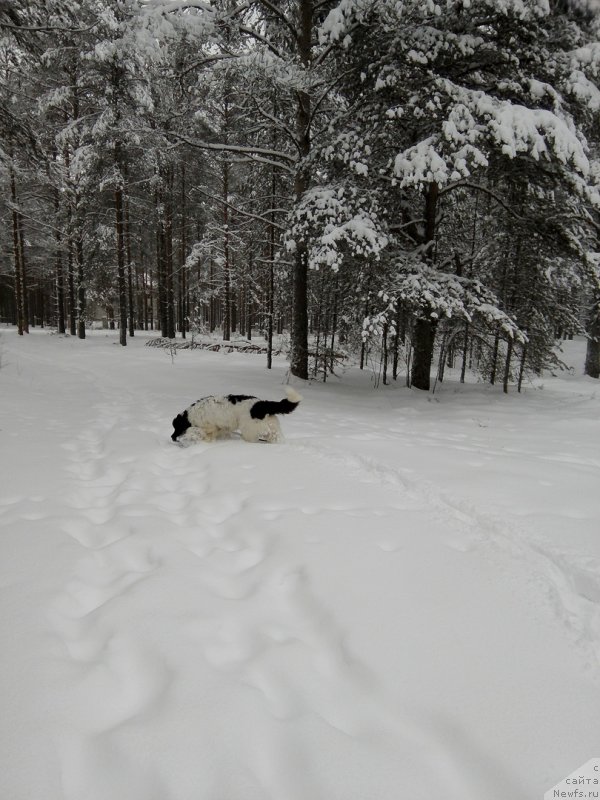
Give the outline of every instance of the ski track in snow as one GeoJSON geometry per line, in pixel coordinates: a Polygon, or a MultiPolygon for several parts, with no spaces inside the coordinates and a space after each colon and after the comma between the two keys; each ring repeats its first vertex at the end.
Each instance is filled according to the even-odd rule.
{"type": "MultiPolygon", "coordinates": [[[[431,482],[409,470],[402,471],[369,457],[358,456],[330,447],[316,446],[309,441],[303,443],[296,441],[292,445],[299,450],[336,464],[351,467],[358,473],[397,487],[419,501],[441,522],[450,528],[447,541],[449,546],[466,552],[475,546],[499,547],[516,559],[526,559],[542,589],[547,591],[558,615],[564,620],[577,644],[587,656],[594,671],[600,663],[600,562],[596,559],[552,548],[541,541],[533,541],[516,519],[503,518],[464,500],[450,497],[431,482]]],[[[600,462],[587,463],[591,460],[576,460],[566,455],[566,461],[594,467],[599,466],[600,462]]]]}

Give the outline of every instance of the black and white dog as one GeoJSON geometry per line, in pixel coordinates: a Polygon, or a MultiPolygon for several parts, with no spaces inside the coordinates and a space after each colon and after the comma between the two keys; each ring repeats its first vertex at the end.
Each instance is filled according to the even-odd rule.
{"type": "Polygon", "coordinates": [[[276,442],[282,439],[281,429],[276,415],[292,413],[302,399],[301,395],[292,388],[287,386],[286,391],[287,397],[280,401],[272,401],[260,400],[255,397],[243,395],[209,396],[195,402],[173,420],[174,431],[171,437],[174,442],[189,443],[195,440],[212,441],[225,435],[238,431],[246,442],[276,442]]]}

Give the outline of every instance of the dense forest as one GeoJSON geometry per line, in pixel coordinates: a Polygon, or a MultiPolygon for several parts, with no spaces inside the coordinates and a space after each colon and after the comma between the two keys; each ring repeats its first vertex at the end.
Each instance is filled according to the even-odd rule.
{"type": "Polygon", "coordinates": [[[122,346],[139,329],[159,330],[164,337],[260,338],[270,367],[274,341],[288,349],[292,375],[327,377],[343,359],[377,365],[384,383],[405,373],[409,384],[427,391],[448,365],[498,384],[521,386],[524,375],[557,365],[555,339],[578,334],[588,336],[586,374],[600,377],[600,22],[595,8],[560,0],[205,0],[0,0],[0,322],[18,325],[19,334],[41,324],[83,339],[91,325],[118,328],[122,346]]]}

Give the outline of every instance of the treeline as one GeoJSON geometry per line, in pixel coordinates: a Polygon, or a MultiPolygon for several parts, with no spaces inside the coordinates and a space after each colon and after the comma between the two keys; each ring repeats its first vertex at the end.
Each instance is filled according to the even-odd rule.
{"type": "Polygon", "coordinates": [[[599,19],[593,7],[537,0],[448,0],[445,6],[429,0],[178,0],[41,0],[37,3],[0,1],[0,177],[4,190],[0,204],[0,317],[26,332],[30,325],[48,325],[83,338],[92,321],[118,328],[123,346],[136,329],[158,329],[165,338],[207,331],[263,338],[270,367],[275,333],[289,336],[291,372],[298,377],[327,376],[348,353],[375,367],[384,383],[404,372],[410,384],[426,390],[449,366],[476,371],[493,382],[521,384],[525,374],[555,364],[555,338],[578,333],[588,335],[587,374],[600,376],[599,161],[600,64],[599,19]]]}

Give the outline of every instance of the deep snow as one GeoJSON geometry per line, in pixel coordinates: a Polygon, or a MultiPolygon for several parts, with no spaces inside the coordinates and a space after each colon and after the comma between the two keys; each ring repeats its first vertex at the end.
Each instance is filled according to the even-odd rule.
{"type": "MultiPolygon", "coordinates": [[[[286,443],[254,446],[237,439],[179,448],[170,442],[171,418],[201,395],[235,392],[280,399],[287,370],[283,358],[268,372],[262,356],[179,350],[174,358],[137,337],[122,349],[113,334],[97,331],[84,342],[37,331],[23,338],[8,328],[0,333],[0,557],[1,619],[0,796],[3,800],[491,800],[532,800],[600,751],[600,482],[600,386],[590,379],[563,374],[504,397],[499,388],[445,381],[433,397],[398,385],[373,390],[369,374],[350,369],[341,381],[303,386],[304,402],[282,421],[286,443]]],[[[581,372],[583,342],[566,343],[566,355],[581,372]]]]}

